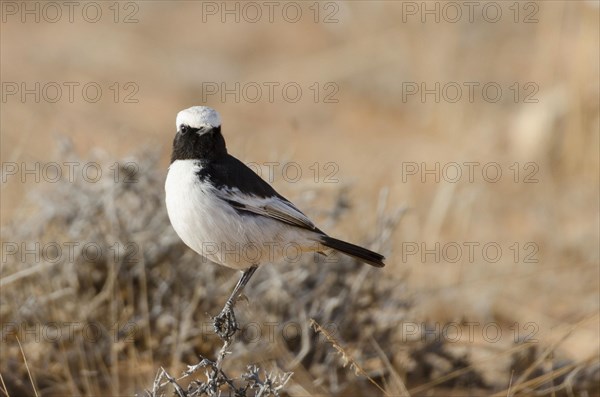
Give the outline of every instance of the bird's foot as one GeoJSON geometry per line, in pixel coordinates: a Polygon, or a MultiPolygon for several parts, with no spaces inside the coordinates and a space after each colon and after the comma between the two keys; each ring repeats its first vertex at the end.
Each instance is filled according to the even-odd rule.
{"type": "Polygon", "coordinates": [[[220,314],[213,318],[213,324],[215,333],[223,340],[229,340],[239,329],[232,305],[226,304],[220,314]]]}

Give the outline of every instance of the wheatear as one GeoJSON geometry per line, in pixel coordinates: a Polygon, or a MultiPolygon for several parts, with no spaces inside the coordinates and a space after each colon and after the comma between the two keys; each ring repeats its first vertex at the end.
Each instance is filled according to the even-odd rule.
{"type": "Polygon", "coordinates": [[[244,272],[222,311],[215,319],[215,331],[223,338],[229,338],[238,330],[233,308],[244,287],[258,267],[265,263],[278,261],[285,257],[288,244],[292,243],[304,252],[326,252],[337,251],[373,266],[384,267],[383,256],[367,249],[331,237],[316,227],[310,219],[242,162],[228,154],[222,133],[220,115],[209,107],[195,106],[178,113],[176,120],[177,131],[174,139],[171,161],[165,185],[167,211],[173,227],[184,243],[201,255],[219,264],[244,272]],[[248,246],[252,253],[248,254],[248,246]]]}

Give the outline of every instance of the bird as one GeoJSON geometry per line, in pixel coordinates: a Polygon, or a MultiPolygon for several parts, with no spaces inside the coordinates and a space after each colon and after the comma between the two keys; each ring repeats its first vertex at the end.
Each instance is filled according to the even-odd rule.
{"type": "Polygon", "coordinates": [[[228,339],[239,329],[233,308],[244,288],[259,266],[284,259],[291,243],[302,252],[317,252],[327,255],[336,251],[375,267],[384,267],[384,256],[360,246],[331,237],[321,230],[299,209],[241,161],[229,154],[221,128],[221,118],[217,110],[204,106],[194,106],[179,112],[176,117],[176,132],[173,141],[171,158],[165,183],[165,200],[169,220],[176,233],[187,246],[203,257],[217,264],[241,271],[242,275],[220,314],[213,318],[215,331],[221,338],[228,339]]]}

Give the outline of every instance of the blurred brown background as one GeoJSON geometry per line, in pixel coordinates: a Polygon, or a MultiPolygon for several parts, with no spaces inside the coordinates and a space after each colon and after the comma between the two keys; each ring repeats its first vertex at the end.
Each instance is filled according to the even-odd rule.
{"type": "MultiPolygon", "coordinates": [[[[23,14],[24,2],[3,2],[1,41],[1,125],[3,176],[1,213],[3,226],[15,219],[29,191],[44,182],[7,174],[5,164],[61,163],[57,137],[69,136],[82,159],[99,152],[115,161],[148,148],[159,148],[161,166],[166,175],[176,112],[192,105],[208,105],[219,110],[230,153],[247,162],[279,162],[272,183],[282,194],[301,205],[305,191],[346,188],[351,210],[325,229],[332,234],[354,242],[368,237],[376,222],[378,202],[385,199],[388,212],[406,209],[392,237],[385,274],[403,279],[414,302],[411,322],[498,321],[507,323],[536,324],[536,337],[542,349],[551,347],[573,363],[596,363],[599,346],[598,310],[599,306],[599,9],[596,1],[508,2],[481,2],[471,10],[466,3],[370,1],[275,3],[272,16],[264,3],[139,1],[76,6],[70,23],[67,6],[60,2],[62,17],[43,3],[28,3],[34,14],[23,14]],[[449,250],[422,256],[422,248],[433,249],[436,245],[458,244],[463,252],[458,261],[449,250]],[[289,161],[296,162],[303,175],[295,184],[283,177],[282,166],[289,161]],[[81,88],[88,83],[101,87],[102,95],[95,103],[85,99],[81,88]],[[486,182],[481,169],[490,162],[503,173],[498,182],[486,182]],[[484,259],[481,247],[491,242],[503,249],[497,261],[484,259]],[[40,82],[38,103],[33,93],[22,97],[22,82],[30,89],[40,82]],[[444,166],[459,164],[463,176],[453,184],[454,171],[444,166]],[[71,103],[65,82],[77,83],[71,103]],[[63,94],[54,104],[54,83],[60,85],[63,94]],[[475,162],[473,180],[469,182],[467,163],[475,162]],[[465,242],[477,244],[471,261],[465,242]],[[332,169],[337,183],[324,183],[332,169]],[[256,86],[261,88],[262,97],[254,102],[256,86]],[[293,101],[296,86],[303,90],[297,101],[293,101]],[[222,84],[239,95],[222,93],[222,84]],[[274,87],[272,103],[269,99],[269,83],[274,87]],[[92,24],[98,7],[102,15],[92,24]],[[321,172],[315,180],[314,163],[321,172]],[[406,253],[418,246],[418,254],[406,253]],[[496,101],[496,86],[502,91],[496,101]]],[[[12,241],[5,232],[2,241],[12,241]]]]}

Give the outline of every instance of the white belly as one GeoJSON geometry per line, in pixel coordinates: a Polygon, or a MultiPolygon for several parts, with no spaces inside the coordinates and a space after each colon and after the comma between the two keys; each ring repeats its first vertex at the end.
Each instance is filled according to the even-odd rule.
{"type": "Polygon", "coordinates": [[[184,243],[202,256],[222,265],[236,269],[245,269],[251,266],[278,261],[282,259],[298,260],[299,251],[315,251],[318,247],[310,238],[312,233],[263,216],[242,216],[226,202],[217,197],[215,188],[199,180],[197,174],[201,167],[196,160],[177,160],[170,165],[165,185],[167,210],[172,226],[184,243]]]}

